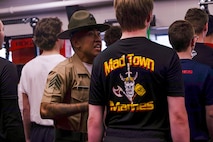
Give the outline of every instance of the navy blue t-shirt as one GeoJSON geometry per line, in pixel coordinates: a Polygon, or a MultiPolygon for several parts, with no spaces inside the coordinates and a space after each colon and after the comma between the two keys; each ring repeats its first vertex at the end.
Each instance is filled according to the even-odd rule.
{"type": "Polygon", "coordinates": [[[212,96],[213,88],[213,70],[208,66],[189,59],[181,59],[182,70],[183,78],[184,76],[185,92],[185,102],[188,115],[190,130],[191,141],[192,140],[207,140],[209,139],[207,126],[206,123],[206,115],[205,106],[208,105],[213,105],[213,94],[212,96]]]}
{"type": "Polygon", "coordinates": [[[93,66],[89,100],[89,104],[107,106],[107,114],[105,122],[108,128],[136,130],[147,130],[162,131],[164,132],[169,130],[169,119],[167,97],[170,96],[174,97],[179,96],[184,97],[184,90],[181,69],[179,59],[176,53],[173,49],[155,43],[144,37],[134,37],[136,38],[123,39],[118,41],[105,50],[96,57],[93,66]]]}

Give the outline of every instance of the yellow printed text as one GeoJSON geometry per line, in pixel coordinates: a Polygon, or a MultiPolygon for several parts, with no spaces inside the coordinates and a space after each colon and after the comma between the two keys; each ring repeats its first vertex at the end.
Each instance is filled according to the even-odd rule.
{"type": "Polygon", "coordinates": [[[116,69],[121,68],[125,66],[126,66],[126,59],[128,64],[129,62],[130,66],[145,68],[143,69],[149,70],[153,72],[154,70],[155,63],[152,59],[140,56],[134,56],[134,54],[128,54],[127,56],[123,55],[120,58],[116,59],[112,59],[112,58],[107,61],[104,62],[104,68],[106,77],[111,71],[112,71],[116,69]]]}
{"type": "Polygon", "coordinates": [[[122,104],[119,102],[115,103],[111,101],[110,102],[110,111],[117,112],[136,112],[149,111],[154,109],[154,106],[153,101],[143,103],[137,104],[122,104]]]}

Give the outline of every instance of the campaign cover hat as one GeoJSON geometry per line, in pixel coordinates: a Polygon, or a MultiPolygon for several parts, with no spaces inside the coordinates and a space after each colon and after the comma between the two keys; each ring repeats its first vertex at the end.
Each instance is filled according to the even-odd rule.
{"type": "Polygon", "coordinates": [[[85,29],[96,29],[101,32],[102,32],[108,29],[110,26],[106,24],[97,24],[95,19],[93,15],[87,11],[85,10],[80,10],[73,13],[73,14],[70,19],[68,27],[68,30],[65,31],[58,34],[58,38],[61,39],[70,39],[74,33],[85,29]]]}

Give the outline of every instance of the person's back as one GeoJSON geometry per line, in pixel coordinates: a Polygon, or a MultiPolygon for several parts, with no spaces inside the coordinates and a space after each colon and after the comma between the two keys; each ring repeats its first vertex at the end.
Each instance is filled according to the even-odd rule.
{"type": "Polygon", "coordinates": [[[20,97],[23,97],[23,117],[25,129],[26,140],[31,139],[31,142],[35,141],[36,142],[48,142],[53,141],[54,137],[54,133],[53,120],[41,119],[40,112],[40,105],[44,90],[47,77],[49,73],[57,64],[65,59],[65,57],[59,54],[60,50],[63,46],[63,40],[57,39],[57,34],[61,32],[62,28],[62,22],[57,18],[42,18],[37,24],[34,33],[34,42],[42,51],[41,55],[36,57],[27,63],[25,65],[22,70],[19,87],[20,97]]]}
{"type": "MultiPolygon", "coordinates": [[[[18,78],[18,73],[15,64],[5,59],[0,57],[0,141],[3,142],[24,142],[25,140],[23,125],[20,110],[18,104],[18,96],[17,92],[18,78]]],[[[0,20],[0,49],[1,51],[1,47],[4,40],[4,31],[3,24],[0,20]]]]}
{"type": "Polygon", "coordinates": [[[147,0],[115,0],[114,5],[117,19],[122,29],[122,36],[120,40],[113,44],[108,48],[97,56],[94,62],[90,88],[89,105],[89,114],[88,123],[89,141],[100,141],[103,134],[95,133],[97,131],[103,131],[103,128],[101,122],[104,117],[103,115],[103,111],[106,105],[107,110],[105,122],[106,126],[106,135],[103,140],[107,142],[121,141],[125,142],[134,141],[151,141],[155,142],[164,141],[169,141],[170,131],[172,136],[173,141],[188,141],[188,126],[186,112],[184,104],[184,89],[180,65],[177,54],[170,48],[158,44],[147,39],[146,35],[151,19],[153,7],[153,1],[147,0]],[[136,12],[139,15],[132,14],[136,12]],[[138,19],[137,22],[133,19],[138,19]],[[174,129],[179,129],[178,132],[174,129]]]}
{"type": "Polygon", "coordinates": [[[208,16],[206,12],[198,8],[191,8],[189,9],[188,9],[185,15],[185,20],[190,22],[194,28],[195,32],[195,33],[198,37],[198,40],[195,46],[195,50],[197,53],[197,54],[194,58],[193,56],[193,60],[197,61],[201,63],[206,64],[212,67],[213,69],[213,48],[210,47],[204,44],[204,37],[205,37],[208,30],[208,16]]]}
{"type": "Polygon", "coordinates": [[[188,115],[189,124],[190,128],[190,138],[192,142],[200,141],[205,142],[209,141],[209,136],[213,135],[213,129],[212,124],[213,119],[211,115],[210,115],[213,111],[213,94],[212,96],[213,88],[213,70],[208,66],[200,63],[196,61],[192,60],[192,51],[194,48],[196,40],[196,36],[194,36],[194,30],[192,26],[188,21],[179,20],[172,23],[169,28],[169,39],[172,46],[177,52],[179,56],[182,68],[182,72],[184,80],[185,92],[185,103],[188,115]],[[209,127],[209,132],[208,130],[209,127]]]}
{"type": "Polygon", "coordinates": [[[212,116],[209,116],[206,110],[206,107],[211,107],[211,112],[213,112],[213,94],[212,96],[213,88],[213,73],[212,69],[208,66],[200,63],[193,60],[182,59],[181,62],[184,80],[185,88],[185,93],[186,107],[188,115],[190,129],[191,139],[194,141],[198,141],[202,140],[207,142],[209,139],[208,125],[212,128],[208,122],[206,122],[206,118],[211,117],[210,121],[213,121],[212,116]]]}

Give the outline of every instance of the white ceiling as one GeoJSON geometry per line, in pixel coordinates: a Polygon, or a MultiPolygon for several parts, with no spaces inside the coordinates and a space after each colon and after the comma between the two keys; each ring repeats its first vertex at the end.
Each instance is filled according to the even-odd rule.
{"type": "Polygon", "coordinates": [[[18,6],[29,5],[41,3],[52,2],[59,1],[63,1],[61,0],[0,0],[0,8],[5,8],[18,6]]]}
{"type": "Polygon", "coordinates": [[[43,13],[53,11],[61,10],[65,10],[65,7],[68,6],[79,5],[85,7],[89,7],[107,4],[111,3],[112,5],[113,0],[0,0],[0,18],[2,19],[6,18],[12,14],[14,15],[12,16],[17,16],[27,14],[43,13]]]}

